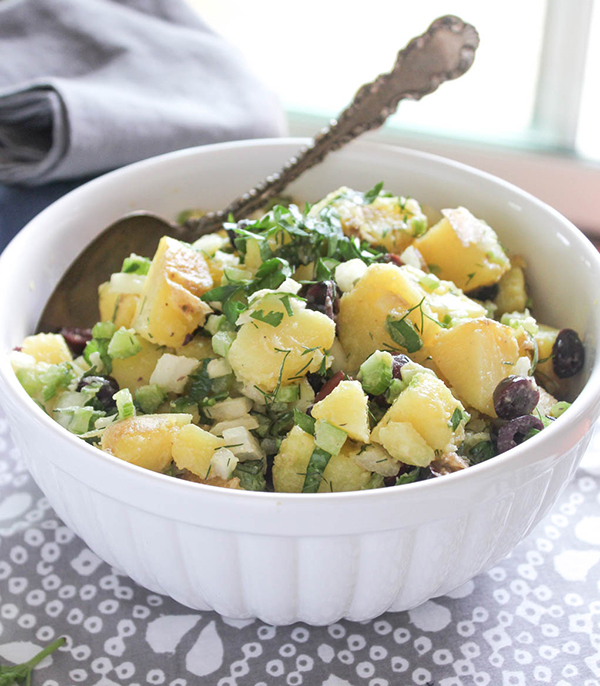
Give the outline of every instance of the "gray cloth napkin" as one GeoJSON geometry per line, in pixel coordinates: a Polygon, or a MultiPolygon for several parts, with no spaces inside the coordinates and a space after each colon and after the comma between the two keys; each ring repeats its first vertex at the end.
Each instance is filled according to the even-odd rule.
{"type": "Polygon", "coordinates": [[[275,96],[255,78],[236,49],[211,30],[183,0],[0,0],[0,182],[35,185],[50,181],[92,175],[171,150],[226,140],[275,136],[283,134],[283,115],[275,96]]]}

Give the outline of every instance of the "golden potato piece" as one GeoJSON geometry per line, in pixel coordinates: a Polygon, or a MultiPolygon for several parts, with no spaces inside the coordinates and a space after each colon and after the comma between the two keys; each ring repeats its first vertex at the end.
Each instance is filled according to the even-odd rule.
{"type": "Polygon", "coordinates": [[[138,341],[142,347],[140,351],[134,355],[124,359],[112,359],[112,365],[113,369],[111,374],[117,381],[120,388],[128,388],[133,392],[142,386],[147,385],[159,359],[164,354],[164,349],[150,343],[145,338],[139,338],[138,341]]]}
{"type": "Polygon", "coordinates": [[[410,384],[396,399],[379,423],[377,427],[384,427],[391,422],[408,422],[424,439],[431,448],[445,453],[456,449],[464,439],[463,406],[452,394],[448,387],[439,379],[429,373],[423,373],[414,377],[410,384]],[[456,429],[453,428],[453,417],[457,409],[456,420],[456,429]]]}
{"type": "Polygon", "coordinates": [[[26,337],[21,345],[21,351],[26,354],[31,356],[38,362],[43,362],[49,364],[59,364],[72,361],[72,355],[63,337],[58,334],[53,334],[41,333],[35,335],[26,337]]]}
{"type": "Polygon", "coordinates": [[[261,307],[265,313],[281,313],[282,317],[276,326],[252,318],[242,325],[228,353],[228,360],[235,373],[237,378],[248,384],[257,386],[266,392],[272,392],[278,385],[280,378],[283,386],[319,369],[325,352],[332,346],[335,336],[335,324],[330,318],[319,312],[303,309],[302,304],[291,301],[294,312],[293,316],[289,316],[279,296],[261,300],[261,307]]]}
{"type": "Polygon", "coordinates": [[[109,281],[99,285],[99,299],[100,321],[105,322],[110,321],[114,323],[117,330],[121,327],[130,328],[140,300],[140,295],[131,293],[121,293],[113,289],[109,281]]]}
{"type": "Polygon", "coordinates": [[[124,461],[158,472],[163,472],[173,459],[173,443],[177,434],[183,426],[188,425],[191,421],[191,415],[183,414],[156,414],[129,418],[118,422],[106,428],[101,439],[101,448],[124,461]]]}
{"type": "Polygon", "coordinates": [[[210,463],[215,451],[225,445],[224,439],[207,432],[193,424],[188,424],[179,431],[174,440],[172,452],[173,458],[178,468],[188,470],[202,479],[206,479],[210,474],[210,463]]]}
{"type": "Polygon", "coordinates": [[[415,246],[423,256],[432,271],[441,278],[452,281],[462,290],[470,290],[497,282],[510,267],[510,262],[498,240],[496,233],[484,222],[476,218],[464,207],[442,210],[444,218],[424,235],[415,241],[415,246]]]}
{"type": "Polygon", "coordinates": [[[369,439],[368,399],[359,381],[349,380],[343,380],[325,398],[314,405],[311,411],[312,418],[327,421],[346,432],[351,439],[368,443],[369,439]]]}
{"type": "Polygon", "coordinates": [[[433,449],[409,422],[390,422],[383,425],[377,424],[372,433],[372,440],[382,445],[392,457],[406,464],[422,467],[427,467],[436,455],[433,449]]]}
{"type": "MultiPolygon", "coordinates": [[[[353,374],[368,356],[377,350],[396,349],[400,352],[405,352],[391,337],[386,326],[388,316],[398,319],[404,317],[409,309],[418,305],[427,294],[418,283],[418,275],[423,273],[411,267],[398,267],[392,264],[372,264],[350,292],[344,294],[340,301],[340,308],[337,325],[339,340],[348,357],[348,371],[353,374]]],[[[423,342],[423,347],[415,353],[411,353],[411,357],[420,362],[429,355],[428,347],[440,330],[440,326],[426,317],[421,317],[421,309],[416,309],[407,316],[419,331],[419,335],[423,342]]],[[[427,302],[422,303],[423,314],[435,317],[427,302]]]]}
{"type": "Polygon", "coordinates": [[[137,332],[152,343],[174,347],[182,346],[187,335],[203,324],[206,316],[211,310],[207,304],[200,300],[200,296],[212,288],[213,283],[209,268],[205,259],[201,254],[177,240],[163,236],[152,262],[140,299],[132,325],[137,332]]]}
{"type": "Polygon", "coordinates": [[[492,417],[496,417],[493,402],[493,392],[501,380],[514,373],[513,369],[519,357],[519,344],[513,329],[496,321],[485,318],[463,321],[446,332],[439,339],[432,349],[433,360],[456,394],[464,403],[492,417]]]}

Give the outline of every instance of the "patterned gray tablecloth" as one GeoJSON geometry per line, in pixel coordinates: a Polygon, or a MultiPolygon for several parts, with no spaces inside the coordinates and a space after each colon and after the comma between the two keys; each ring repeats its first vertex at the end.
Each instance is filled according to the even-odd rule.
{"type": "Polygon", "coordinates": [[[356,686],[531,686],[539,683],[554,686],[600,686],[600,436],[599,432],[577,476],[551,514],[501,563],[447,596],[429,602],[409,612],[389,614],[367,623],[342,622],[320,629],[300,624],[276,629],[256,620],[232,621],[209,612],[196,613],[167,598],[151,594],[101,561],[59,520],[26,471],[13,444],[5,418],[0,413],[0,662],[24,661],[57,636],[66,635],[68,644],[34,672],[34,686],[138,684],[241,686],[299,685],[356,686]]]}

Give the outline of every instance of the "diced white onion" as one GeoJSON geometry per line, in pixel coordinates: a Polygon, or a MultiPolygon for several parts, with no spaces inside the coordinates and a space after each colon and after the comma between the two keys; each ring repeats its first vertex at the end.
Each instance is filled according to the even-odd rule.
{"type": "Polygon", "coordinates": [[[188,377],[201,363],[198,359],[164,353],[159,359],[149,381],[150,384],[156,384],[162,389],[166,391],[181,394],[185,387],[188,377]]]}
{"type": "Polygon", "coordinates": [[[335,279],[339,288],[343,292],[347,292],[353,289],[356,283],[364,274],[367,270],[367,266],[359,257],[340,264],[335,268],[335,279]]]}
{"type": "Polygon", "coordinates": [[[227,448],[221,448],[215,451],[210,461],[210,469],[209,476],[217,476],[225,480],[230,479],[238,463],[238,458],[234,455],[232,451],[227,448]]]}

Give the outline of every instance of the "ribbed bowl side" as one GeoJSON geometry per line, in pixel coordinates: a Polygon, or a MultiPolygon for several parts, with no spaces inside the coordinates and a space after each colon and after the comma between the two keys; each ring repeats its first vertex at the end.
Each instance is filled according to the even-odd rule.
{"type": "Polygon", "coordinates": [[[168,595],[185,605],[200,610],[211,609],[231,618],[257,617],[275,626],[301,621],[316,625],[328,624],[343,618],[359,621],[375,617],[384,612],[405,610],[457,587],[507,554],[551,507],[569,479],[589,441],[587,436],[551,467],[525,483],[512,494],[474,506],[470,512],[420,526],[406,526],[405,522],[388,522],[389,530],[353,536],[272,536],[220,531],[217,522],[193,525],[169,519],[169,512],[149,513],[98,492],[46,460],[27,461],[35,478],[62,519],[83,539],[96,554],[151,591],[168,595]]]}

